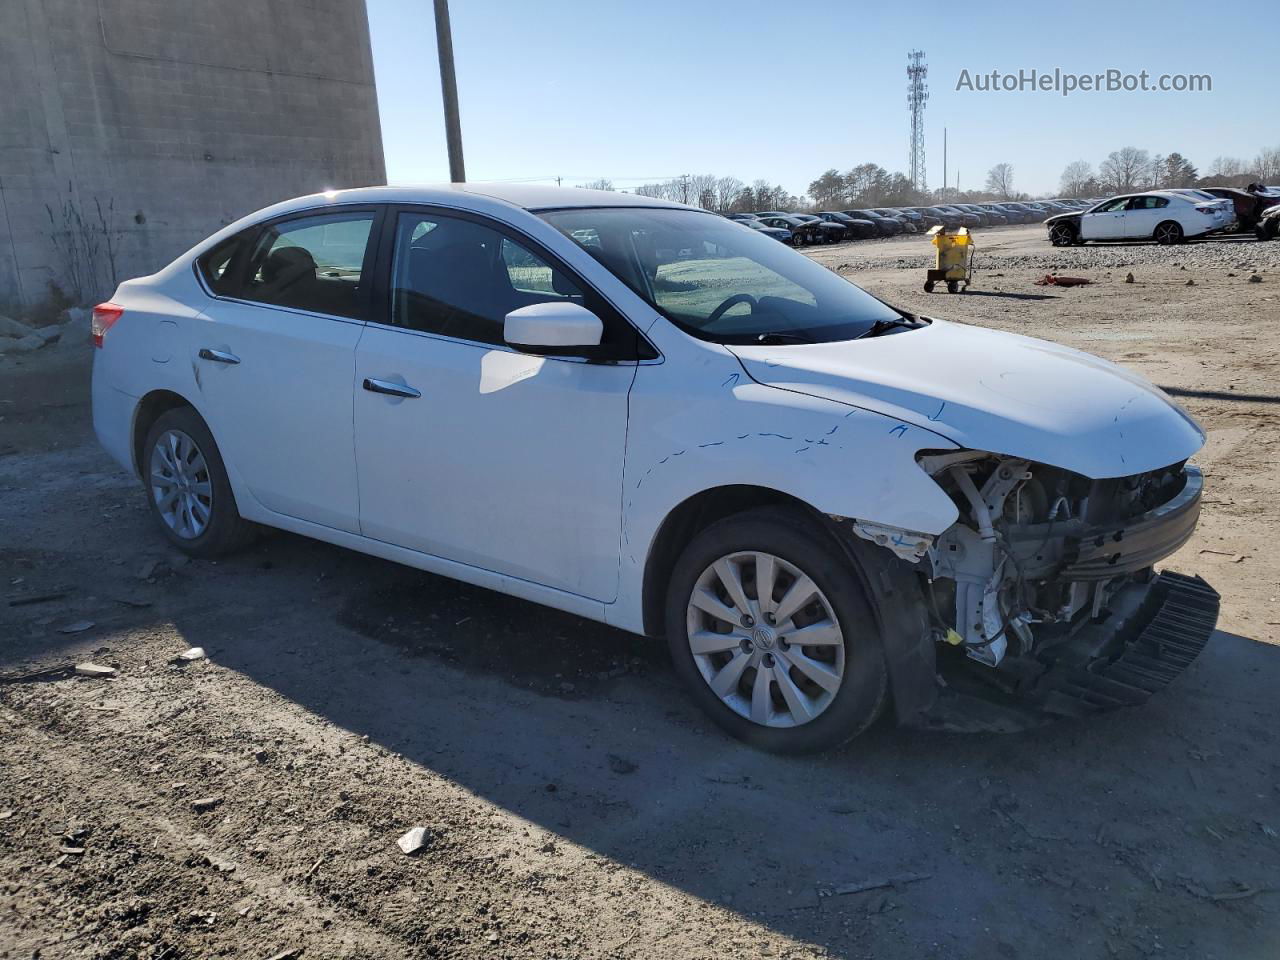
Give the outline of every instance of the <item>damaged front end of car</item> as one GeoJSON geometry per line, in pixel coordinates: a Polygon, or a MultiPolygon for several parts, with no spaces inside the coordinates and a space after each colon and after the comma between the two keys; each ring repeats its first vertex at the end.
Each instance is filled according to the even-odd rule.
{"type": "Polygon", "coordinates": [[[1011,730],[1032,726],[1054,716],[1076,717],[1142,702],[1176,678],[1202,650],[1216,626],[1219,595],[1201,579],[1152,568],[1190,539],[1199,517],[1203,482],[1200,470],[1183,462],[1130,476],[1096,480],[1063,469],[1016,458],[966,451],[923,451],[917,462],[955,502],[960,518],[939,536],[931,537],[854,522],[854,533],[891,550],[915,569],[932,620],[940,689],[931,707],[903,720],[916,725],[961,730],[1011,730]]]}

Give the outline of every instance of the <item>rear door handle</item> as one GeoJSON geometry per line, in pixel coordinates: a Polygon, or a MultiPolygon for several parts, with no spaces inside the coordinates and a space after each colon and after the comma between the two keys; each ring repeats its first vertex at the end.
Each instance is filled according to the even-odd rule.
{"type": "Polygon", "coordinates": [[[228,364],[240,364],[240,358],[230,352],[206,348],[201,348],[198,353],[199,358],[201,359],[228,364]]]}
{"type": "Polygon", "coordinates": [[[410,386],[390,381],[370,378],[364,378],[363,383],[363,389],[375,393],[405,398],[418,398],[422,395],[420,391],[410,386]]]}

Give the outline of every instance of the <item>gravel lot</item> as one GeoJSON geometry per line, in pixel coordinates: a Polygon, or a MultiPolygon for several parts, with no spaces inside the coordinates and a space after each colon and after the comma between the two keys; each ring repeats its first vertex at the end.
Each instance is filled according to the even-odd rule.
{"type": "Polygon", "coordinates": [[[1177,394],[1206,428],[1207,507],[1198,534],[1168,565],[1204,576],[1224,594],[1220,630],[1198,662],[1162,696],[1134,711],[1007,736],[921,735],[882,725],[835,755],[793,761],[754,753],[712,731],[679,693],[659,645],[521,602],[280,533],[228,562],[186,562],[152,532],[140,491],[96,448],[87,417],[87,347],[68,343],[0,362],[0,958],[213,958],[217,957],[804,958],[1274,958],[1280,938],[1280,756],[1276,720],[1280,682],[1279,431],[1280,243],[1232,242],[1051,249],[1038,225],[977,233],[980,274],[966,296],[921,291],[929,246],[921,237],[824,247],[813,256],[908,309],[1056,340],[1126,363],[1177,394]],[[113,679],[81,678],[59,669],[87,659],[118,668],[113,679]],[[1092,278],[1085,288],[1036,287],[1031,281],[1049,271],[1092,278]],[[426,848],[408,857],[395,843],[412,826],[428,827],[426,848]],[[832,897],[830,888],[907,877],[915,880],[832,897]],[[192,645],[208,658],[175,662],[192,645]]]}

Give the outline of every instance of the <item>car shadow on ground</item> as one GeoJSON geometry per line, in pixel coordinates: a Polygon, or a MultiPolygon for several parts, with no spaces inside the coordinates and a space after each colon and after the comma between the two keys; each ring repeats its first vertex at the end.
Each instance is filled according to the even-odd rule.
{"type": "MultiPolygon", "coordinates": [[[[1271,708],[1280,678],[1280,648],[1220,631],[1198,662],[1171,688],[1141,708],[1016,735],[953,736],[900,730],[886,720],[840,751],[819,757],[787,758],[758,753],[720,735],[681,695],[661,644],[490,591],[281,535],[253,563],[300,572],[337,605],[283,615],[264,601],[237,612],[242,629],[207,630],[200,616],[178,616],[177,627],[215,661],[279,692],[319,716],[372,740],[530,822],[706,901],[743,913],[786,935],[853,957],[850,923],[864,926],[888,904],[915,943],[948,943],[976,956],[1009,942],[1033,951],[1040,934],[1097,905],[1087,891],[1108,890],[1108,917],[1134,916],[1157,928],[1185,926],[1185,941],[1220,948],[1221,906],[1184,892],[1155,896],[1149,869],[1217,891],[1234,879],[1260,883],[1275,866],[1267,851],[1236,851],[1228,858],[1200,823],[1251,825],[1260,816],[1258,797],[1273,795],[1276,739],[1271,708]],[[928,875],[910,886],[837,897],[819,895],[832,887],[906,875],[928,875]],[[1010,911],[1030,919],[1016,932],[1006,925],[1010,911]]],[[[1100,942],[1087,938],[1060,955],[1098,956],[1100,942]]]]}
{"type": "MultiPolygon", "coordinates": [[[[1233,915],[1178,886],[1182,877],[1203,891],[1232,890],[1233,880],[1261,885],[1275,865],[1268,849],[1218,842],[1210,832],[1256,831],[1275,780],[1274,690],[1280,685],[1280,648],[1221,631],[1184,677],[1144,707],[1015,735],[941,735],[899,729],[886,720],[843,749],[820,757],[785,758],[756,752],[722,736],[682,697],[662,644],[496,593],[287,535],[274,535],[248,554],[215,565],[193,564],[175,577],[155,611],[135,611],[136,620],[175,625],[185,642],[204,647],[211,660],[574,844],[794,938],[851,959],[878,945],[905,956],[937,943],[946,955],[1033,955],[1046,938],[1083,915],[1117,929],[1136,922],[1224,956],[1263,957],[1247,947],[1266,915],[1257,902],[1230,903],[1233,915]],[[909,876],[916,882],[834,897],[820,890],[909,876]]],[[[1106,956],[1098,932],[1060,950],[1058,956],[1106,956]]],[[[432,815],[425,806],[386,813],[405,826],[432,815]]]]}

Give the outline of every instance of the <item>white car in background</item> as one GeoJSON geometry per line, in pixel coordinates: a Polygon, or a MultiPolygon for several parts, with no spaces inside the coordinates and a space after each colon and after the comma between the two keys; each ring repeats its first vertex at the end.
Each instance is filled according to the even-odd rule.
{"type": "Polygon", "coordinates": [[[1233,204],[1206,194],[1206,199],[1177,190],[1162,190],[1111,197],[1081,212],[1071,212],[1049,217],[1044,221],[1051,241],[1057,247],[1102,240],[1153,240],[1161,244],[1175,244],[1189,238],[1201,237],[1227,229],[1235,220],[1233,204]]]}
{"type": "Polygon", "coordinates": [[[972,707],[981,727],[1140,702],[1180,673],[1210,637],[1218,596],[1200,580],[1152,568],[1191,537],[1200,512],[1202,474],[1187,462],[1205,440],[1201,429],[1159,389],[1125,369],[1063,346],[900,311],[758,231],[702,210],[620,193],[508,185],[357,189],[290,200],[232,224],[152,276],[127,281],[94,314],[93,418],[103,447],[142,481],[158,531],[194,557],[218,557],[248,543],[259,524],[292,531],[666,640],[677,672],[701,707],[729,733],[770,751],[829,749],[868,727],[889,703],[900,723],[961,725],[972,707]]]}

